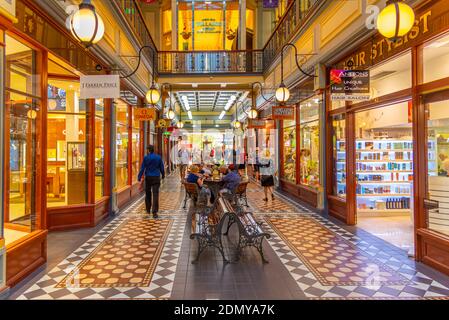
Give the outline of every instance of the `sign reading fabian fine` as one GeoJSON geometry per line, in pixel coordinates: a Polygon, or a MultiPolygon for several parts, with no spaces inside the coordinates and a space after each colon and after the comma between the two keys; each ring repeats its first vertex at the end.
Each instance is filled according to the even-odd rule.
{"type": "Polygon", "coordinates": [[[295,118],[295,107],[289,106],[273,106],[272,109],[272,114],[271,118],[274,120],[278,119],[279,120],[294,120],[295,118]]]}
{"type": "Polygon", "coordinates": [[[89,99],[112,98],[120,98],[120,80],[119,75],[89,75],[85,76],[80,76],[80,99],[89,99]]]}

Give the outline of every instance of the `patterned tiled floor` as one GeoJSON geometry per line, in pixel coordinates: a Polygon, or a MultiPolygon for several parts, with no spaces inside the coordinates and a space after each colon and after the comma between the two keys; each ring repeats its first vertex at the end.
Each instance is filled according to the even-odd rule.
{"type": "MultiPolygon", "coordinates": [[[[352,232],[349,228],[318,214],[278,193],[274,201],[264,202],[262,189],[252,182],[248,190],[249,211],[253,211],[262,228],[272,236],[264,245],[265,256],[271,263],[263,265],[256,250],[248,248],[238,263],[224,264],[217,250],[209,249],[204,252],[198,264],[190,264],[196,253],[196,242],[189,239],[190,231],[190,222],[188,210],[182,210],[183,192],[176,174],[166,179],[161,189],[161,205],[160,218],[154,219],[145,213],[143,198],[137,201],[88,240],[63,261],[36,281],[17,298],[22,299],[358,299],[449,299],[449,278],[409,258],[405,252],[361,231],[352,232]]],[[[232,227],[229,237],[224,237],[225,255],[233,257],[237,240],[237,228],[232,227]]]]}

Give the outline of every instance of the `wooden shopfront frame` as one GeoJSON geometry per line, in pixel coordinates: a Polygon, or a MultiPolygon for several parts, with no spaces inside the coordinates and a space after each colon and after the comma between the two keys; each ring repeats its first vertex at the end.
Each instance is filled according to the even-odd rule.
{"type": "Polygon", "coordinates": [[[415,9],[417,23],[412,31],[395,45],[390,43],[378,34],[352,54],[341,61],[336,68],[346,67],[348,61],[354,63],[353,68],[364,69],[375,66],[398,56],[407,51],[411,51],[411,88],[402,90],[373,99],[369,101],[352,104],[348,102],[339,109],[331,110],[330,89],[328,85],[326,92],[326,141],[327,139],[326,154],[327,183],[326,190],[329,214],[350,225],[355,225],[357,221],[356,194],[356,175],[355,114],[361,111],[383,107],[406,101],[412,101],[413,172],[414,179],[413,188],[413,194],[415,246],[415,258],[449,275],[449,236],[430,230],[427,223],[427,210],[424,205],[427,197],[428,172],[427,151],[427,125],[426,106],[423,102],[424,96],[431,94],[449,97],[449,77],[423,84],[423,44],[428,43],[449,31],[449,9],[443,1],[426,1],[415,9]],[[346,165],[346,200],[333,194],[333,169],[332,118],[338,115],[345,115],[346,165]],[[371,49],[376,50],[374,59],[367,60],[371,49]]]}
{"type": "MultiPolygon", "coordinates": [[[[128,137],[127,160],[128,163],[127,168],[127,186],[121,188],[117,190],[117,205],[119,209],[124,207],[132,200],[142,192],[138,190],[140,184],[137,180],[133,180],[132,173],[132,144],[133,122],[134,108],[136,108],[144,105],[143,98],[138,97],[138,106],[133,106],[129,103],[121,99],[127,106],[128,117],[126,122],[128,137]]],[[[139,165],[142,161],[144,156],[144,129],[143,122],[139,122],[139,165]]]]}
{"type": "MultiPolygon", "coordinates": [[[[280,188],[294,197],[304,202],[317,209],[319,205],[319,191],[307,185],[301,184],[300,177],[301,155],[300,157],[301,149],[301,134],[300,111],[301,103],[315,96],[320,95],[324,98],[324,92],[321,90],[317,90],[316,92],[305,98],[295,105],[295,130],[296,148],[295,183],[289,181],[284,178],[284,153],[283,149],[284,143],[284,120],[280,121],[279,141],[280,145],[280,188]]],[[[319,176],[320,186],[322,183],[322,173],[320,169],[319,176]]],[[[323,154],[319,154],[320,160],[324,159],[323,154]]],[[[320,116],[319,121],[323,121],[320,116]]]]}
{"type": "MultiPolygon", "coordinates": [[[[37,72],[39,76],[41,105],[36,120],[36,140],[39,152],[36,156],[35,196],[36,226],[34,231],[18,240],[6,246],[6,282],[8,286],[13,286],[19,282],[47,261],[47,236],[48,230],[62,230],[83,227],[93,227],[109,214],[111,182],[109,176],[111,161],[110,155],[110,144],[112,99],[104,99],[104,173],[104,195],[101,199],[95,200],[95,142],[95,102],[92,98],[87,100],[86,125],[90,131],[87,137],[87,154],[90,161],[86,164],[88,172],[87,193],[87,200],[85,204],[51,208],[47,208],[46,193],[47,165],[47,111],[48,59],[50,53],[77,71],[75,63],[79,62],[83,68],[94,72],[96,64],[102,67],[105,71],[104,63],[83,47],[74,39],[66,29],[55,22],[32,1],[28,0],[18,0],[18,21],[15,25],[0,15],[0,28],[12,37],[36,51],[37,55],[37,72]],[[56,34],[62,38],[58,48],[49,49],[44,44],[48,39],[35,32],[38,21],[44,29],[51,28],[52,35],[56,34]],[[29,15],[27,21],[24,17],[25,10],[29,15]],[[74,58],[69,61],[63,57],[74,58]],[[31,25],[35,28],[28,29],[31,25]]],[[[140,141],[143,146],[143,127],[140,123],[140,141]]],[[[6,141],[4,153],[9,153],[9,141],[6,141]]],[[[8,199],[7,188],[3,188],[4,198],[8,199]]],[[[141,148],[139,161],[143,158],[143,147],[141,148]]],[[[130,199],[137,193],[130,193],[130,199]]],[[[8,167],[2,168],[7,173],[8,167]]],[[[133,189],[138,190],[135,183],[133,189]]],[[[3,205],[7,209],[8,203],[3,205]]]]}

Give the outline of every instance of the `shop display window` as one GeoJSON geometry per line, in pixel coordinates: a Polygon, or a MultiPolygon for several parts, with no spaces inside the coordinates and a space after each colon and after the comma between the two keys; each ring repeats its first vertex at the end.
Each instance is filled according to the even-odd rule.
{"type": "Polygon", "coordinates": [[[5,40],[5,107],[5,125],[4,130],[6,146],[5,159],[7,171],[5,175],[5,185],[7,197],[5,205],[5,212],[4,219],[5,225],[4,236],[7,245],[19,239],[38,228],[36,224],[35,192],[36,162],[37,151],[36,146],[36,122],[40,115],[40,107],[41,103],[38,87],[39,83],[38,79],[36,61],[36,52],[16,39],[6,35],[5,40]]]}
{"type": "Polygon", "coordinates": [[[116,179],[115,183],[117,190],[128,186],[128,144],[129,140],[128,131],[128,105],[119,99],[115,101],[117,123],[116,128],[116,179]]]}
{"type": "Polygon", "coordinates": [[[137,181],[137,179],[138,173],[140,169],[140,150],[141,152],[140,143],[140,121],[136,120],[134,120],[134,116],[133,115],[132,136],[132,183],[138,182],[137,181]]]}
{"type": "Polygon", "coordinates": [[[87,100],[79,99],[79,81],[73,81],[50,78],[48,84],[47,140],[47,207],[53,207],[87,203],[87,147],[86,120],[87,100]]]}
{"type": "Polygon", "coordinates": [[[320,125],[319,116],[321,101],[320,96],[317,95],[305,101],[300,104],[300,183],[314,188],[318,188],[320,184],[320,166],[319,162],[320,156],[320,149],[319,136],[320,125]]]}
{"type": "Polygon", "coordinates": [[[101,199],[104,195],[104,177],[105,179],[104,170],[104,149],[105,151],[104,140],[105,136],[104,131],[104,99],[96,99],[95,102],[95,200],[101,199]]]}
{"type": "Polygon", "coordinates": [[[425,45],[423,49],[423,82],[425,83],[437,80],[444,78],[449,77],[449,34],[445,34],[445,35],[425,45]]]}
{"type": "Polygon", "coordinates": [[[296,183],[296,121],[284,121],[283,136],[283,167],[284,165],[283,171],[284,175],[283,178],[289,182],[296,183]]]}
{"type": "Polygon", "coordinates": [[[370,69],[370,92],[371,90],[370,98],[372,99],[412,87],[412,77],[411,64],[412,66],[411,52],[407,52],[380,65],[370,69]]]}
{"type": "Polygon", "coordinates": [[[409,223],[410,210],[412,205],[413,163],[413,141],[410,111],[411,103],[406,102],[356,113],[355,123],[356,135],[356,178],[357,210],[359,217],[363,214],[375,215],[404,216],[407,223],[409,223]]]}
{"type": "Polygon", "coordinates": [[[428,119],[427,123],[428,139],[428,154],[427,158],[428,164],[428,181],[427,185],[428,189],[428,193],[427,198],[437,201],[437,208],[428,210],[428,228],[434,231],[449,235],[449,210],[447,204],[449,201],[449,100],[427,103],[428,119]]]}
{"type": "Polygon", "coordinates": [[[337,115],[332,118],[332,132],[333,154],[333,194],[340,197],[346,197],[346,136],[345,127],[346,127],[344,115],[337,115]]]}

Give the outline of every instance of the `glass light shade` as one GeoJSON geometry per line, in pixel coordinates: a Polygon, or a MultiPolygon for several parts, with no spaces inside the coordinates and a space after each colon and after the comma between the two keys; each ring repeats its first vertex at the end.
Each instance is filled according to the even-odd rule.
{"type": "Polygon", "coordinates": [[[153,105],[157,104],[160,99],[160,92],[155,88],[153,87],[147,92],[146,97],[147,102],[153,105]]]}
{"type": "Polygon", "coordinates": [[[410,31],[414,24],[415,20],[415,15],[413,9],[405,3],[395,1],[384,8],[379,14],[376,22],[378,31],[386,38],[394,40],[405,35],[410,31]],[[399,25],[397,29],[397,17],[399,17],[399,25]],[[397,15],[397,10],[399,11],[397,15]]]}
{"type": "Polygon", "coordinates": [[[175,117],[175,113],[174,111],[170,109],[167,113],[167,118],[171,120],[173,120],[175,117]]]}
{"type": "Polygon", "coordinates": [[[249,109],[248,116],[251,119],[256,119],[258,115],[258,111],[254,108],[253,107],[250,111],[249,109]]]}
{"type": "Polygon", "coordinates": [[[280,102],[285,102],[289,99],[290,95],[288,88],[283,85],[281,85],[276,91],[275,95],[277,100],[280,102]]]}
{"type": "Polygon", "coordinates": [[[240,121],[235,121],[234,124],[234,128],[238,129],[239,127],[240,129],[241,125],[240,121]]]}
{"type": "Polygon", "coordinates": [[[27,112],[27,116],[28,118],[34,120],[32,119],[36,119],[37,115],[37,112],[34,110],[30,110],[27,112]]]}
{"type": "Polygon", "coordinates": [[[73,35],[82,42],[88,45],[96,43],[102,39],[104,35],[105,29],[104,23],[102,19],[95,11],[94,6],[86,4],[81,4],[79,10],[72,16],[71,21],[70,28],[73,35]]]}
{"type": "Polygon", "coordinates": [[[177,126],[180,130],[181,129],[184,127],[184,123],[182,121],[178,121],[177,126]]]}

